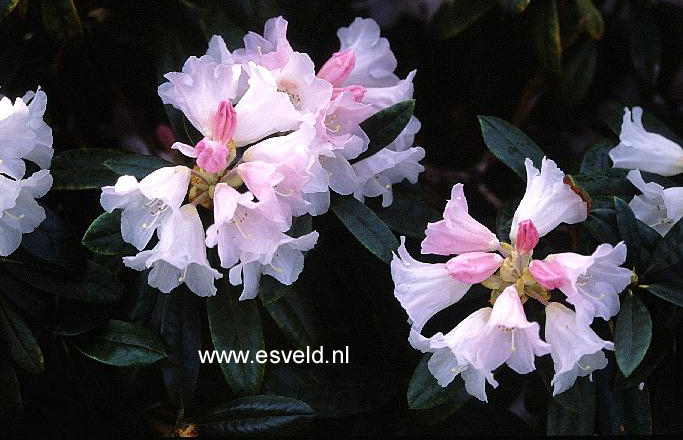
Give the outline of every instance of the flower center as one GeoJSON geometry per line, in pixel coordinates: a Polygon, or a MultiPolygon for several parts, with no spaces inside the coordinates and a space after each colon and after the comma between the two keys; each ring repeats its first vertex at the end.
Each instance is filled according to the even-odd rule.
{"type": "Polygon", "coordinates": [[[299,93],[297,85],[295,82],[288,80],[281,80],[278,85],[278,91],[285,93],[288,95],[291,102],[297,110],[301,105],[301,97],[299,93]]]}

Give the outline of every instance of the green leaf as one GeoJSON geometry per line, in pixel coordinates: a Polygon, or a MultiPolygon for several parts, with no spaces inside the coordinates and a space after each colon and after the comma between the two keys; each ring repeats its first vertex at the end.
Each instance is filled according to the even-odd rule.
{"type": "Polygon", "coordinates": [[[561,405],[556,399],[550,399],[548,409],[547,428],[546,433],[549,435],[593,435],[596,418],[596,391],[595,384],[586,377],[579,377],[571,389],[576,389],[576,393],[579,398],[577,402],[578,406],[574,410],[561,405]]]}
{"type": "Polygon", "coordinates": [[[621,237],[627,246],[628,251],[627,256],[627,262],[626,266],[631,267],[636,263],[640,261],[639,255],[641,248],[640,234],[637,219],[628,204],[616,196],[614,200],[617,222],[621,237]]]}
{"type": "Polygon", "coordinates": [[[88,228],[82,240],[83,245],[92,252],[104,255],[129,255],[135,253],[135,248],[131,245],[123,241],[121,233],[121,210],[117,209],[110,213],[105,212],[98,217],[88,228]]]}
{"type": "Polygon", "coordinates": [[[55,154],[51,167],[51,173],[54,180],[53,189],[68,190],[99,189],[104,186],[113,185],[119,176],[104,166],[104,162],[108,160],[122,157],[126,154],[118,150],[90,148],[92,149],[77,149],[65,151],[55,154]]]}
{"type": "Polygon", "coordinates": [[[579,186],[582,191],[586,193],[592,198],[600,196],[620,196],[626,198],[635,194],[635,189],[631,183],[625,178],[629,170],[613,168],[602,170],[596,170],[570,176],[574,183],[579,186]]]}
{"type": "Polygon", "coordinates": [[[0,340],[4,340],[9,349],[9,355],[20,367],[32,374],[39,374],[43,372],[44,368],[44,362],[42,353],[33,334],[26,324],[12,305],[0,297],[0,340]]]}
{"type": "Polygon", "coordinates": [[[52,39],[63,45],[77,45],[81,44],[84,37],[84,31],[75,6],[73,0],[41,0],[43,21],[47,35],[52,39]]]}
{"type": "Polygon", "coordinates": [[[597,9],[592,0],[576,0],[576,5],[581,16],[580,23],[582,26],[591,37],[596,40],[600,40],[604,34],[604,23],[600,11],[597,9]]]}
{"type": "Polygon", "coordinates": [[[516,15],[522,13],[530,3],[530,0],[498,0],[499,7],[505,12],[509,14],[514,14],[516,15]]]}
{"type": "Polygon", "coordinates": [[[447,0],[439,8],[433,18],[432,23],[433,32],[439,38],[445,39],[453,37],[465,30],[495,6],[498,0],[480,0],[476,1],[464,0],[447,0]]]}
{"type": "Polygon", "coordinates": [[[393,203],[387,207],[382,207],[380,203],[369,200],[368,204],[381,219],[393,230],[400,234],[420,239],[424,238],[427,223],[431,222],[435,222],[441,219],[441,214],[424,200],[424,195],[418,185],[412,185],[398,184],[393,186],[393,203]]]}
{"type": "Polygon", "coordinates": [[[631,35],[631,58],[637,74],[648,86],[654,86],[658,78],[661,64],[662,44],[662,33],[653,15],[648,8],[636,7],[635,8],[630,27],[631,35]]]}
{"type": "Polygon", "coordinates": [[[4,19],[7,16],[12,12],[19,2],[19,0],[0,0],[0,20],[4,19]]]}
{"type": "Polygon", "coordinates": [[[587,149],[582,160],[580,171],[582,173],[593,171],[608,169],[612,168],[612,162],[608,154],[611,149],[615,147],[615,143],[608,139],[602,139],[587,149]]]}
{"type": "Polygon", "coordinates": [[[557,4],[556,0],[546,0],[539,2],[535,2],[533,8],[533,37],[538,58],[540,64],[543,69],[557,77],[561,77],[562,71],[562,49],[560,33],[560,28],[557,4]]]}
{"type": "Polygon", "coordinates": [[[93,261],[87,261],[85,268],[80,278],[76,279],[45,272],[37,268],[14,264],[7,264],[5,268],[16,277],[33,287],[55,295],[84,302],[106,304],[118,301],[123,295],[125,288],[118,278],[93,261]]]}
{"type": "Polygon", "coordinates": [[[559,103],[569,109],[577,107],[586,95],[592,84],[597,64],[598,52],[598,44],[593,40],[587,39],[577,50],[569,56],[564,70],[560,79],[558,93],[559,103]]]}
{"type": "Polygon", "coordinates": [[[649,391],[647,385],[643,384],[642,389],[638,385],[625,389],[615,389],[612,383],[615,369],[611,361],[605,369],[594,371],[593,376],[596,382],[597,392],[597,415],[596,422],[598,428],[597,433],[604,435],[619,435],[652,434],[652,420],[649,391]]]}
{"type": "Polygon", "coordinates": [[[375,154],[395,140],[409,122],[413,114],[415,106],[415,100],[411,99],[397,103],[374,114],[359,125],[371,140],[366,150],[353,160],[358,162],[375,154]]]}
{"type": "Polygon", "coordinates": [[[26,234],[22,237],[21,249],[26,251],[33,257],[40,261],[41,264],[46,263],[50,266],[56,269],[63,270],[73,273],[80,264],[81,249],[76,238],[73,235],[72,229],[62,217],[61,215],[49,208],[44,208],[46,217],[41,223],[33,232],[26,234]]]}
{"type": "Polygon", "coordinates": [[[200,316],[201,299],[183,286],[168,294],[158,293],[157,300],[151,319],[151,327],[158,332],[167,348],[167,357],[161,361],[162,376],[171,402],[176,408],[185,408],[193,398],[199,374],[200,360],[198,353],[202,348],[202,322],[200,316]]]}
{"type": "Polygon", "coordinates": [[[24,312],[39,319],[45,316],[48,311],[52,309],[52,298],[39,291],[6,272],[0,271],[0,293],[12,303],[24,312]]]}
{"type": "Polygon", "coordinates": [[[490,151],[502,162],[510,168],[519,176],[526,181],[526,170],[524,163],[526,158],[531,159],[535,167],[540,168],[544,154],[536,144],[525,134],[515,126],[497,117],[478,115],[483,138],[490,151]]]}
{"type": "Polygon", "coordinates": [[[288,435],[292,435],[304,429],[316,415],[313,409],[307,404],[295,399],[281,396],[257,395],[237,399],[215,408],[200,418],[199,423],[200,435],[208,437],[226,437],[288,435]]]}
{"type": "MultiPolygon", "coordinates": [[[[235,289],[229,288],[227,280],[219,280],[219,290],[217,295],[207,299],[206,305],[211,336],[215,350],[229,354],[231,350],[235,352],[239,350],[245,352],[249,351],[253,357],[258,350],[264,349],[264,343],[260,316],[255,302],[250,300],[238,301],[235,289]]],[[[228,362],[221,362],[220,366],[227,383],[236,394],[241,395],[255,394],[260,390],[263,379],[265,365],[256,361],[253,358],[246,362],[236,362],[233,358],[228,362]]]]}
{"type": "Polygon", "coordinates": [[[158,169],[166,167],[174,167],[175,164],[155,156],[135,154],[129,154],[120,158],[110,159],[105,161],[104,166],[119,175],[131,175],[140,180],[158,169]]]}
{"type": "Polygon", "coordinates": [[[160,338],[147,328],[131,323],[114,319],[110,319],[104,326],[87,333],[81,337],[71,341],[77,349],[87,356],[105,364],[121,367],[143,366],[151,364],[167,356],[166,348],[160,338]]]}
{"type": "Polygon", "coordinates": [[[654,328],[653,331],[652,341],[643,359],[635,370],[626,378],[621,372],[617,372],[614,379],[614,389],[627,389],[639,386],[639,384],[646,381],[668,354],[675,351],[675,341],[669,332],[671,331],[654,328]]]}
{"type": "MultiPolygon", "coordinates": [[[[262,301],[271,318],[275,321],[277,325],[290,342],[299,349],[306,349],[306,347],[312,347],[314,348],[319,346],[319,333],[317,323],[317,316],[310,303],[308,297],[295,286],[284,286],[287,287],[285,294],[274,300],[267,301],[264,296],[260,296],[262,301]]],[[[261,282],[270,278],[271,277],[263,277],[261,282]]]]}
{"type": "Polygon", "coordinates": [[[647,290],[649,291],[658,297],[666,301],[676,305],[683,308],[683,285],[677,284],[673,285],[664,283],[654,283],[648,285],[647,290]]]}
{"type": "Polygon", "coordinates": [[[622,299],[620,312],[617,319],[615,334],[615,355],[620,371],[627,377],[633,372],[643,359],[651,342],[652,334],[652,322],[648,310],[638,297],[628,292],[622,299]]]}
{"type": "MultiPolygon", "coordinates": [[[[634,105],[613,101],[605,101],[600,104],[598,112],[601,120],[617,135],[620,135],[624,112],[624,108],[630,108],[634,105]]],[[[665,124],[651,113],[643,110],[642,121],[644,128],[648,131],[659,134],[681,145],[683,141],[678,135],[665,124]]]]}
{"type": "Polygon", "coordinates": [[[609,243],[615,246],[620,240],[616,218],[615,211],[610,209],[593,209],[588,216],[585,225],[591,234],[601,243],[609,243]]]}
{"type": "Polygon", "coordinates": [[[356,238],[363,245],[373,254],[388,264],[392,261],[392,252],[398,248],[398,242],[388,226],[370,209],[353,197],[336,197],[332,202],[330,208],[345,226],[356,238]]]}
{"type": "Polygon", "coordinates": [[[509,234],[511,227],[514,214],[519,204],[521,199],[513,199],[503,203],[497,213],[496,220],[496,233],[500,241],[506,242],[510,242],[509,234]]]}
{"type": "Polygon", "coordinates": [[[650,266],[646,272],[650,272],[654,273],[675,265],[683,259],[683,221],[679,220],[657,244],[651,253],[650,266]]]}
{"type": "Polygon", "coordinates": [[[3,433],[7,434],[8,427],[10,428],[9,432],[11,433],[11,426],[18,425],[23,409],[23,404],[20,389],[15,370],[10,359],[4,351],[0,353],[0,397],[0,421],[3,427],[3,433]]]}
{"type": "Polygon", "coordinates": [[[414,371],[412,377],[408,386],[407,395],[408,404],[410,409],[427,409],[436,407],[450,400],[455,399],[461,404],[467,402],[471,396],[465,389],[463,380],[458,376],[446,387],[440,386],[428,368],[428,363],[433,354],[427,353],[421,359],[414,371]]]}

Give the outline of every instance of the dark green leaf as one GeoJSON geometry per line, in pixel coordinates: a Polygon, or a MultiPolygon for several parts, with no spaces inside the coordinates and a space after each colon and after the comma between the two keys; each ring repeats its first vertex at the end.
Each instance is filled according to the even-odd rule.
{"type": "Polygon", "coordinates": [[[596,410],[596,391],[595,384],[586,377],[579,377],[572,388],[576,390],[577,396],[579,396],[578,402],[578,406],[572,410],[562,405],[555,399],[550,400],[548,409],[547,428],[546,433],[549,435],[592,435],[594,430],[596,410]]]}
{"type": "Polygon", "coordinates": [[[452,38],[466,29],[496,5],[497,0],[480,0],[476,1],[464,0],[446,0],[437,11],[432,21],[433,31],[438,38],[452,38]]]}
{"type": "Polygon", "coordinates": [[[0,0],[0,20],[1,20],[10,14],[17,5],[19,2],[19,0],[0,0]]]}
{"type": "Polygon", "coordinates": [[[576,0],[577,7],[581,15],[580,22],[586,31],[593,39],[597,40],[601,39],[604,33],[604,23],[600,11],[597,9],[592,0],[576,0]]]}
{"type": "Polygon", "coordinates": [[[113,185],[119,176],[104,166],[104,162],[111,159],[122,157],[126,154],[117,150],[92,148],[90,149],[79,149],[69,150],[56,154],[52,162],[51,171],[54,181],[53,189],[70,190],[99,189],[104,186],[113,185]]]}
{"type": "Polygon", "coordinates": [[[154,171],[166,167],[173,167],[176,165],[156,156],[133,154],[129,154],[120,158],[110,159],[105,161],[103,165],[118,175],[132,175],[138,179],[142,179],[154,171]]]}
{"type": "Polygon", "coordinates": [[[637,273],[644,273],[649,264],[651,253],[662,239],[661,235],[656,231],[638,219],[637,222],[641,245],[640,252],[640,257],[636,265],[637,273]]]}
{"type": "Polygon", "coordinates": [[[167,353],[163,343],[158,336],[145,327],[123,321],[111,319],[102,327],[87,333],[81,337],[72,341],[79,351],[89,357],[105,364],[121,367],[143,366],[151,364],[166,357],[167,353]]]}
{"type": "Polygon", "coordinates": [[[652,336],[652,322],[648,310],[638,297],[630,293],[626,293],[622,299],[620,312],[617,319],[615,334],[615,356],[620,370],[627,377],[633,372],[643,359],[650,344],[652,336]]]}
{"type": "Polygon", "coordinates": [[[432,355],[429,353],[423,356],[413,373],[412,377],[408,386],[407,397],[409,408],[414,409],[427,409],[436,407],[454,398],[462,405],[469,400],[470,396],[465,389],[463,380],[458,376],[446,387],[440,386],[428,368],[428,362],[432,355]]]}
{"type": "Polygon", "coordinates": [[[596,382],[598,401],[596,422],[599,434],[606,435],[621,435],[652,434],[652,421],[649,392],[646,384],[637,385],[627,389],[615,389],[612,383],[615,369],[611,360],[606,368],[593,373],[593,377],[596,382]]]}
{"type": "Polygon", "coordinates": [[[586,95],[593,81],[598,57],[598,44],[593,40],[587,39],[568,59],[560,80],[558,93],[559,103],[569,109],[577,107],[586,95]]]}
{"type": "Polygon", "coordinates": [[[357,162],[373,155],[394,141],[403,130],[410,120],[415,108],[415,100],[410,100],[399,102],[376,113],[360,124],[361,128],[366,133],[370,140],[367,150],[360,154],[354,161],[357,162]]]}
{"type": "Polygon", "coordinates": [[[34,317],[38,317],[45,316],[45,314],[51,307],[52,298],[46,295],[27,284],[21,281],[7,272],[0,271],[0,293],[12,303],[23,311],[34,317]]]}
{"type": "Polygon", "coordinates": [[[662,37],[660,29],[649,9],[646,8],[636,7],[632,19],[630,27],[631,33],[631,55],[633,64],[638,75],[648,86],[652,86],[656,83],[659,73],[661,61],[662,45],[662,37]]]}
{"type": "Polygon", "coordinates": [[[393,186],[393,203],[387,207],[383,207],[378,203],[368,203],[379,217],[392,229],[400,234],[420,239],[424,238],[427,223],[439,221],[441,217],[440,213],[425,201],[424,195],[417,185],[407,185],[399,184],[393,186]]]}
{"type": "Polygon", "coordinates": [[[588,216],[585,224],[590,233],[601,243],[609,243],[615,246],[620,240],[620,238],[616,218],[615,211],[611,209],[593,209],[588,216]]]}
{"type": "MultiPolygon", "coordinates": [[[[264,348],[263,336],[260,316],[255,302],[251,300],[238,301],[237,290],[229,287],[227,280],[219,280],[219,290],[217,295],[207,299],[206,304],[210,331],[214,347],[219,352],[224,351],[226,355],[233,351],[251,352],[252,356],[259,350],[264,348]]],[[[221,362],[220,366],[227,383],[236,394],[241,395],[255,394],[260,390],[264,372],[265,365],[256,361],[253,358],[246,362],[240,362],[230,358],[230,362],[221,362]]]]}
{"type": "Polygon", "coordinates": [[[635,194],[635,187],[625,178],[629,170],[612,168],[612,169],[590,171],[585,173],[570,175],[575,184],[579,186],[582,191],[588,194],[591,198],[599,196],[621,196],[625,198],[635,194]]]}
{"type": "Polygon", "coordinates": [[[521,199],[515,199],[504,202],[498,211],[496,218],[496,232],[499,240],[505,242],[510,242],[509,234],[512,223],[512,219],[521,199]]]}
{"type": "Polygon", "coordinates": [[[640,383],[645,382],[648,378],[663,360],[668,353],[675,350],[674,339],[669,332],[669,330],[665,330],[654,328],[652,341],[643,359],[635,370],[626,378],[620,371],[615,375],[614,384],[614,389],[627,389],[639,386],[640,383]]]}
{"type": "Polygon", "coordinates": [[[648,284],[647,290],[662,299],[683,308],[683,285],[679,284],[674,285],[661,283],[648,284]]]}
{"type": "Polygon", "coordinates": [[[97,264],[91,261],[87,261],[85,269],[80,278],[76,279],[60,276],[42,271],[37,268],[31,268],[15,264],[7,264],[6,269],[14,275],[28,284],[43,291],[59,296],[85,302],[106,304],[118,301],[123,296],[124,287],[117,277],[97,264]]]}
{"type": "Polygon", "coordinates": [[[7,434],[9,429],[10,434],[13,426],[18,426],[23,407],[20,389],[15,370],[10,359],[4,351],[4,346],[3,350],[0,354],[0,397],[0,421],[3,427],[3,434],[7,434]]]}
{"type": "Polygon", "coordinates": [[[562,71],[562,50],[558,12],[556,0],[546,0],[539,2],[535,2],[533,8],[533,37],[539,62],[543,69],[560,78],[562,71]]]}
{"type": "Polygon", "coordinates": [[[398,248],[398,242],[388,226],[370,209],[354,198],[348,197],[338,197],[333,200],[330,208],[341,221],[344,225],[356,238],[361,243],[374,255],[389,264],[392,259],[392,252],[398,248]]]}
{"type": "Polygon", "coordinates": [[[611,149],[615,147],[615,143],[608,139],[602,139],[590,147],[589,147],[585,153],[581,164],[580,171],[582,173],[599,170],[610,169],[612,166],[612,162],[608,154],[611,149]]]}
{"type": "Polygon", "coordinates": [[[501,9],[507,13],[512,14],[519,14],[523,12],[529,4],[531,0],[498,0],[499,5],[501,9]]]}
{"type": "Polygon", "coordinates": [[[621,238],[627,246],[627,262],[626,266],[631,267],[636,263],[640,261],[639,256],[641,248],[640,232],[637,219],[628,204],[616,196],[614,200],[617,223],[619,228],[621,238]]]}
{"type": "Polygon", "coordinates": [[[82,240],[82,244],[89,250],[96,253],[104,255],[129,255],[135,253],[135,248],[131,245],[124,242],[121,233],[121,210],[117,209],[110,213],[105,212],[96,219],[88,228],[82,240]]]}
{"type": "Polygon", "coordinates": [[[647,272],[657,272],[667,268],[676,264],[683,259],[683,221],[678,221],[658,243],[655,247],[651,254],[650,266],[647,272]]]}
{"type": "Polygon", "coordinates": [[[525,134],[515,126],[499,118],[491,116],[478,116],[484,141],[491,152],[502,162],[509,167],[519,176],[526,181],[526,170],[524,163],[526,158],[531,159],[535,167],[540,168],[544,154],[534,142],[525,134]]]}
{"type": "Polygon", "coordinates": [[[152,328],[159,333],[167,348],[168,355],[161,363],[162,373],[168,394],[173,405],[178,408],[185,408],[193,398],[197,383],[200,365],[199,351],[202,347],[202,325],[200,315],[201,299],[182,286],[168,294],[158,293],[157,302],[151,320],[152,328]]]}
{"type": "MultiPolygon", "coordinates": [[[[267,311],[290,342],[299,349],[306,349],[306,347],[318,348],[319,344],[319,337],[317,323],[317,316],[312,308],[308,297],[295,286],[286,286],[287,290],[286,294],[279,297],[266,303],[266,298],[261,295],[261,299],[267,311]]],[[[262,277],[262,282],[271,277],[262,277]]]]}
{"type": "Polygon", "coordinates": [[[308,404],[292,398],[277,396],[259,395],[240,398],[215,408],[201,418],[199,422],[200,435],[210,437],[227,437],[287,435],[292,435],[308,425],[310,421],[316,414],[308,404]]]}
{"type": "Polygon", "coordinates": [[[41,0],[42,7],[43,21],[46,32],[50,38],[64,45],[77,45],[81,43],[84,37],[84,31],[75,6],[73,0],[41,0]]]}
{"type": "Polygon", "coordinates": [[[310,214],[306,214],[301,216],[295,217],[292,221],[292,225],[287,234],[295,238],[299,238],[312,232],[312,218],[310,214]]]}
{"type": "Polygon", "coordinates": [[[21,249],[26,251],[42,263],[47,263],[51,266],[60,270],[65,270],[72,273],[76,271],[81,263],[79,259],[80,255],[80,247],[77,240],[72,234],[72,229],[58,213],[53,210],[45,207],[46,219],[32,232],[22,237],[21,249]]]}
{"type": "MultiPolygon", "coordinates": [[[[624,103],[612,101],[605,101],[599,105],[599,114],[601,119],[616,135],[620,135],[624,112],[624,108],[633,106],[624,103]]],[[[663,122],[647,111],[643,111],[642,120],[643,125],[646,130],[659,134],[679,144],[683,144],[683,140],[663,122]]]]}
{"type": "Polygon", "coordinates": [[[42,353],[33,334],[21,317],[11,304],[0,297],[0,340],[4,340],[9,350],[10,357],[22,368],[32,374],[40,374],[44,369],[44,362],[42,353]]]}

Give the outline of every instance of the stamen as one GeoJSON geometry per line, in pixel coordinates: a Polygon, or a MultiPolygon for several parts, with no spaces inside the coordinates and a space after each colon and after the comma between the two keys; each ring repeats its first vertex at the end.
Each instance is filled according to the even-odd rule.
{"type": "Polygon", "coordinates": [[[592,369],[590,366],[584,366],[577,362],[577,366],[584,371],[588,371],[592,369]]]}
{"type": "Polygon", "coordinates": [[[20,216],[15,216],[6,211],[5,210],[4,215],[5,215],[15,220],[21,220],[26,217],[25,216],[24,214],[18,215],[20,216]]]}
{"type": "Polygon", "coordinates": [[[183,273],[179,279],[179,282],[184,282],[188,268],[187,266],[186,266],[183,272],[183,273]]]}

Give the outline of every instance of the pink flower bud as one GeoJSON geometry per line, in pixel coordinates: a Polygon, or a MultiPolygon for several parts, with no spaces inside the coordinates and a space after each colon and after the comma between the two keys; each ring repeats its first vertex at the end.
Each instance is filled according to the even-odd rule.
{"type": "Polygon", "coordinates": [[[211,173],[215,173],[222,170],[226,167],[229,153],[228,147],[221,142],[205,138],[196,145],[197,161],[199,167],[211,173]]]}
{"type": "Polygon", "coordinates": [[[533,260],[529,266],[529,270],[536,281],[543,287],[550,290],[562,287],[568,280],[567,275],[563,267],[559,264],[551,261],[533,260]]]}
{"type": "Polygon", "coordinates": [[[515,245],[516,249],[519,253],[527,253],[533,250],[539,242],[539,233],[531,220],[525,220],[520,222],[518,228],[515,245]]]}
{"type": "Polygon", "coordinates": [[[453,258],[445,264],[450,276],[463,283],[470,284],[474,284],[479,283],[490,277],[500,267],[504,260],[501,256],[495,253],[479,252],[471,252],[459,255],[453,258]]]}
{"type": "Polygon", "coordinates": [[[329,82],[334,86],[340,86],[350,75],[355,65],[356,58],[353,49],[349,49],[336,53],[322,66],[317,75],[318,77],[329,82]]]}
{"type": "Polygon", "coordinates": [[[363,98],[366,91],[366,88],[360,85],[350,85],[352,86],[341,87],[337,87],[333,88],[332,96],[331,99],[333,100],[339,95],[344,92],[349,92],[353,95],[355,102],[360,102],[363,98]]]}
{"type": "Polygon", "coordinates": [[[220,102],[218,109],[214,117],[213,136],[215,140],[221,141],[224,143],[228,143],[233,137],[236,127],[236,113],[230,101],[225,100],[220,102]]]}

